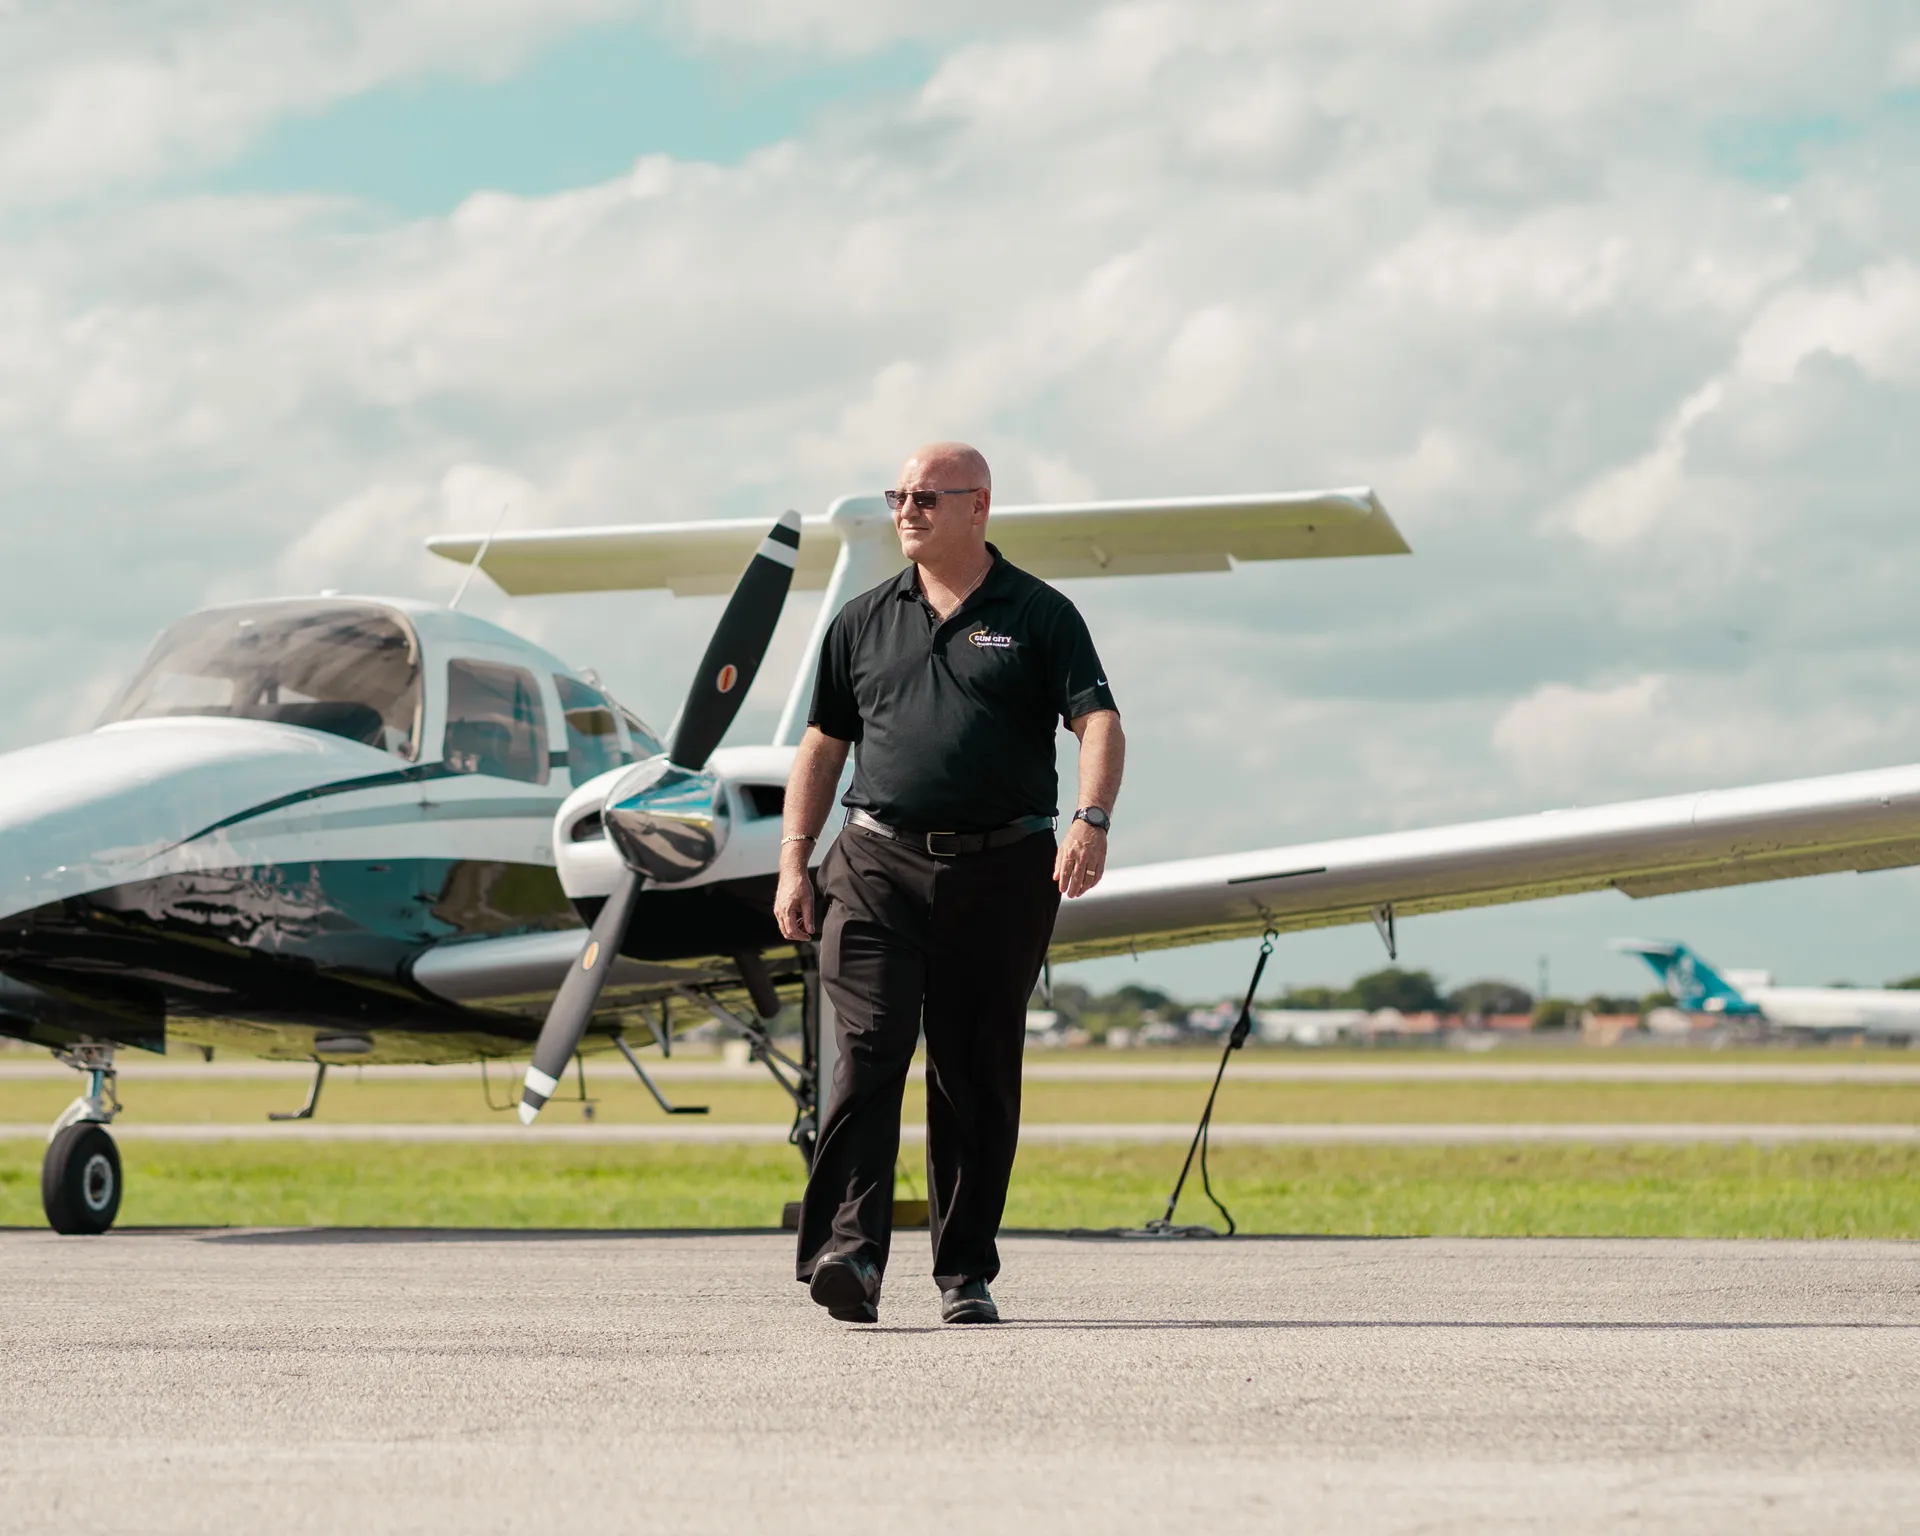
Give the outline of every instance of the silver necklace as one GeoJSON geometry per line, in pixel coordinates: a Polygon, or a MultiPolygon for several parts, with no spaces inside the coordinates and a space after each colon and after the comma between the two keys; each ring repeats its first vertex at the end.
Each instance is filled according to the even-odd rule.
{"type": "Polygon", "coordinates": [[[990,573],[994,561],[989,557],[988,563],[968,588],[956,598],[951,608],[939,615],[942,622],[951,617],[983,583],[986,575],[990,573]]]}

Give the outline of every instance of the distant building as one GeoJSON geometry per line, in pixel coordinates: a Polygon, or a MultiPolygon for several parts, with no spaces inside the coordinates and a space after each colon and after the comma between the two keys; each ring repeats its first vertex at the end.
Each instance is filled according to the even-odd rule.
{"type": "Polygon", "coordinates": [[[1583,1044],[1605,1047],[1613,1046],[1622,1036],[1639,1030],[1640,1020],[1638,1013],[1620,1014],[1602,1014],[1586,1011],[1581,1016],[1581,1034],[1583,1044]]]}
{"type": "Polygon", "coordinates": [[[1262,1043],[1307,1046],[1322,1046],[1353,1038],[1360,1032],[1369,1016],[1365,1010],[1354,1009],[1301,1010],[1295,1009],[1259,1009],[1254,1015],[1258,1038],[1262,1043]]]}
{"type": "Polygon", "coordinates": [[[1188,1011],[1185,1017],[1186,1027],[1193,1032],[1209,1036],[1226,1034],[1238,1021],[1239,1005],[1229,1001],[1223,1001],[1210,1007],[1197,1007],[1188,1011]]]}
{"type": "Polygon", "coordinates": [[[1442,1016],[1432,1011],[1409,1014],[1394,1008],[1383,1008],[1368,1014],[1358,1032],[1367,1039],[1394,1038],[1437,1035],[1442,1027],[1442,1016]]]}

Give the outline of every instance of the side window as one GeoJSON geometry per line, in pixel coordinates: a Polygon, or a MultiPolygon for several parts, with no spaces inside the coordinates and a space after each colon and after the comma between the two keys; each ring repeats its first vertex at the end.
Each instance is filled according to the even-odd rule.
{"type": "Polygon", "coordinates": [[[622,748],[612,705],[599,691],[574,678],[555,674],[554,681],[564,717],[568,743],[568,764],[573,784],[579,786],[598,775],[631,759],[622,748]]]}
{"type": "Polygon", "coordinates": [[[451,772],[489,775],[532,783],[548,782],[548,758],[542,706],[533,676],[518,668],[458,659],[449,662],[447,718],[444,759],[451,772]]]}

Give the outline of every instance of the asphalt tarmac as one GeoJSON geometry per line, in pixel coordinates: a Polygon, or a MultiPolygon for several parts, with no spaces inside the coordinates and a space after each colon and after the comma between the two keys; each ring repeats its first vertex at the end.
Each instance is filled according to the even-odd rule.
{"type": "Polygon", "coordinates": [[[1593,1240],[1006,1240],[1002,1328],[941,1328],[920,1233],[902,1233],[878,1328],[832,1324],[791,1280],[791,1239],[768,1235],[266,1232],[131,1232],[91,1240],[1,1232],[0,1522],[7,1530],[174,1531],[877,1531],[1488,1531],[1911,1531],[1920,1497],[1920,1245],[1593,1240]]]}

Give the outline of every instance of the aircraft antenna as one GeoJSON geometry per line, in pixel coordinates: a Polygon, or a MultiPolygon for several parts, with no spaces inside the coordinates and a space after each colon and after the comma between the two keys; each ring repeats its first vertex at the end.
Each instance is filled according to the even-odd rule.
{"type": "Polygon", "coordinates": [[[486,534],[462,578],[460,584],[448,605],[449,611],[457,609],[475,572],[480,566],[489,549],[493,537],[499,530],[510,508],[510,502],[503,504],[493,525],[486,534]]]}

